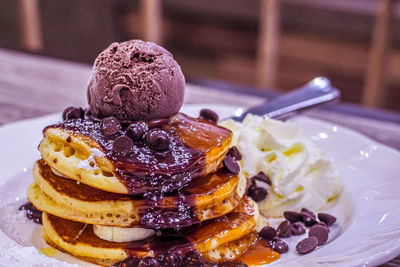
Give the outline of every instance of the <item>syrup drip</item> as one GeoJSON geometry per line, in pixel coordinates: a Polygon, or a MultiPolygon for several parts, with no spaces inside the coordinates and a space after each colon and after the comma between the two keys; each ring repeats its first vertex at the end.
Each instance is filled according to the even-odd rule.
{"type": "Polygon", "coordinates": [[[64,129],[87,136],[99,143],[107,157],[115,164],[118,178],[124,183],[131,195],[136,196],[142,195],[144,200],[139,210],[140,220],[140,226],[156,229],[173,228],[177,230],[183,227],[192,225],[200,222],[196,213],[195,200],[184,188],[204,176],[206,159],[206,154],[210,148],[220,146],[223,139],[230,136],[230,131],[202,119],[194,119],[182,114],[178,114],[169,118],[146,121],[150,129],[157,127],[167,131],[170,139],[169,149],[162,152],[151,150],[143,140],[134,142],[133,152],[127,156],[117,156],[112,153],[113,142],[118,137],[124,135],[126,125],[117,134],[110,136],[103,135],[100,129],[100,121],[92,118],[86,113],[85,118],[68,120],[48,127],[52,127],[64,129]],[[164,201],[165,197],[170,195],[175,196],[174,204],[168,206],[164,201]]]}
{"type": "Polygon", "coordinates": [[[168,150],[162,152],[151,150],[144,141],[135,141],[133,152],[129,155],[125,157],[114,155],[111,151],[114,140],[118,137],[123,135],[126,128],[125,125],[117,134],[110,136],[104,136],[100,129],[100,121],[86,114],[85,119],[77,119],[67,120],[57,124],[49,126],[45,129],[52,127],[69,130],[89,137],[96,141],[103,149],[107,157],[114,163],[118,177],[126,186],[130,194],[135,195],[141,195],[149,192],[153,195],[157,193],[167,193],[181,188],[197,178],[204,175],[205,167],[206,154],[209,148],[220,146],[224,137],[230,136],[230,131],[204,120],[191,118],[183,114],[178,114],[168,119],[159,119],[146,122],[150,129],[158,127],[168,132],[170,139],[170,145],[168,150]]]}
{"type": "Polygon", "coordinates": [[[179,230],[183,227],[200,223],[195,206],[195,199],[190,196],[179,193],[173,198],[175,203],[165,203],[163,195],[156,195],[150,196],[143,201],[143,205],[138,207],[140,219],[140,225],[147,228],[159,229],[172,228],[179,230]]]}
{"type": "Polygon", "coordinates": [[[248,204],[247,201],[242,201],[240,205],[232,212],[221,217],[205,222],[200,225],[198,224],[178,230],[169,229],[163,231],[160,237],[154,236],[150,239],[139,241],[133,241],[125,248],[130,256],[136,256],[140,257],[145,252],[151,252],[155,255],[159,254],[168,253],[172,250],[184,254],[189,250],[198,249],[201,251],[209,249],[207,247],[212,238],[218,242],[222,242],[226,234],[249,220],[254,220],[253,216],[255,211],[253,207],[248,204]]]}
{"type": "Polygon", "coordinates": [[[241,256],[238,260],[239,260],[245,263],[250,266],[256,266],[266,264],[268,264],[280,258],[280,254],[277,252],[268,247],[268,241],[259,239],[246,250],[241,256]]]}
{"type": "Polygon", "coordinates": [[[137,204],[141,221],[140,225],[144,227],[149,227],[155,229],[173,228],[177,230],[186,227],[199,224],[200,222],[197,212],[196,205],[196,194],[199,196],[208,194],[219,187],[223,183],[232,178],[232,175],[221,169],[215,174],[211,174],[203,177],[182,188],[172,195],[165,194],[159,195],[145,195],[143,202],[137,204]]]}
{"type": "Polygon", "coordinates": [[[196,198],[201,199],[207,197],[222,186],[224,186],[228,183],[235,183],[236,177],[232,177],[232,174],[226,172],[222,169],[218,170],[216,174],[210,174],[201,178],[179,190],[181,192],[161,197],[158,195],[146,198],[108,192],[82,184],[77,184],[76,181],[58,176],[52,172],[50,167],[41,159],[37,163],[40,174],[51,186],[55,190],[74,199],[90,202],[113,200],[126,201],[132,200],[135,209],[138,210],[141,222],[137,225],[131,225],[154,229],[175,228],[176,229],[200,223],[196,211],[196,198]]]}

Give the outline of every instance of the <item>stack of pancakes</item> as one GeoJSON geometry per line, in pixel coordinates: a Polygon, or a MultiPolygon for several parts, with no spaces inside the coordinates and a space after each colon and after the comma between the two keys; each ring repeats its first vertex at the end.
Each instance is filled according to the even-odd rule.
{"type": "MultiPolygon", "coordinates": [[[[163,180],[169,177],[182,177],[178,181],[160,185],[156,178],[144,181],[141,177],[155,177],[160,173],[150,167],[139,169],[134,158],[122,163],[123,159],[111,156],[110,148],[98,134],[99,122],[93,121],[86,117],[68,120],[43,129],[44,137],[39,147],[42,158],[36,162],[33,173],[34,181],[28,189],[28,197],[35,207],[43,212],[43,236],[50,245],[85,260],[107,266],[121,261],[130,256],[144,257],[153,257],[184,245],[196,250],[208,261],[228,261],[237,259],[256,239],[256,224],[260,218],[256,204],[246,196],[246,178],[242,175],[233,173],[222,163],[228,152],[232,135],[230,131],[204,119],[196,119],[180,114],[170,117],[161,127],[159,122],[151,124],[162,128],[181,140],[186,148],[198,151],[200,156],[198,161],[186,163],[191,176],[169,167],[169,172],[163,173],[163,180]],[[172,190],[163,191],[159,188],[168,188],[172,190]]],[[[154,151],[158,156],[156,166],[163,166],[171,163],[154,151]]]]}

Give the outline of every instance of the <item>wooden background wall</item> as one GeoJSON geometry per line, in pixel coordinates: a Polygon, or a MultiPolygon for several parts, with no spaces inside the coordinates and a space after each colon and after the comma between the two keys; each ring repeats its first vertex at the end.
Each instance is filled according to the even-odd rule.
{"type": "MultiPolygon", "coordinates": [[[[345,101],[361,102],[366,75],[372,35],[378,10],[378,0],[367,0],[353,1],[337,0],[335,4],[327,4],[325,0],[281,0],[280,5],[280,25],[276,87],[281,90],[287,90],[303,83],[320,74],[331,78],[335,85],[342,89],[345,101]]],[[[172,51],[187,76],[221,79],[258,87],[256,58],[260,16],[260,1],[236,0],[204,0],[196,1],[174,0],[164,0],[162,8],[162,44],[172,51]]],[[[144,26],[139,2],[134,0],[37,0],[41,29],[42,47],[36,50],[37,53],[83,62],[91,64],[98,53],[111,42],[135,38],[142,38],[144,26]]],[[[391,21],[388,55],[385,61],[385,84],[379,92],[382,99],[381,107],[400,111],[400,24],[398,16],[398,5],[396,4],[391,21]]],[[[16,49],[24,50],[21,34],[21,4],[25,0],[3,0],[0,12],[0,46],[16,49]]]]}

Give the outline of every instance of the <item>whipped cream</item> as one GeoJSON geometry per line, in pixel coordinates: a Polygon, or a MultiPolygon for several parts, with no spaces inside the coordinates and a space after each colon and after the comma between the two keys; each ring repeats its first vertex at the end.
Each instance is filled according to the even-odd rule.
{"type": "MultiPolygon", "coordinates": [[[[260,172],[264,172],[270,179],[273,184],[268,187],[268,194],[267,198],[258,203],[261,211],[265,216],[278,217],[286,210],[299,210],[304,207],[314,211],[322,210],[329,201],[338,196],[342,189],[339,177],[332,164],[323,151],[318,148],[293,122],[284,122],[254,115],[248,115],[242,123],[231,120],[223,121],[221,125],[233,131],[233,137],[231,146],[237,146],[243,156],[241,163],[241,175],[245,175],[248,179],[260,172]]],[[[257,182],[258,187],[261,182],[257,182]]]]}

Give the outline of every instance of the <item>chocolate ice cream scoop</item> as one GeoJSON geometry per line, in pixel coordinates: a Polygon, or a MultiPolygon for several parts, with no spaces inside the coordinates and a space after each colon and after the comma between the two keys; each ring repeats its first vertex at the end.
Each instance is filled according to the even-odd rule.
{"type": "Polygon", "coordinates": [[[123,121],[132,121],[168,117],[178,112],[183,102],[185,82],[181,69],[169,51],[151,42],[146,42],[139,40],[132,40],[124,42],[118,43],[113,43],[100,54],[95,61],[93,68],[93,72],[89,82],[87,94],[90,110],[92,114],[100,118],[113,116],[123,121]]]}

